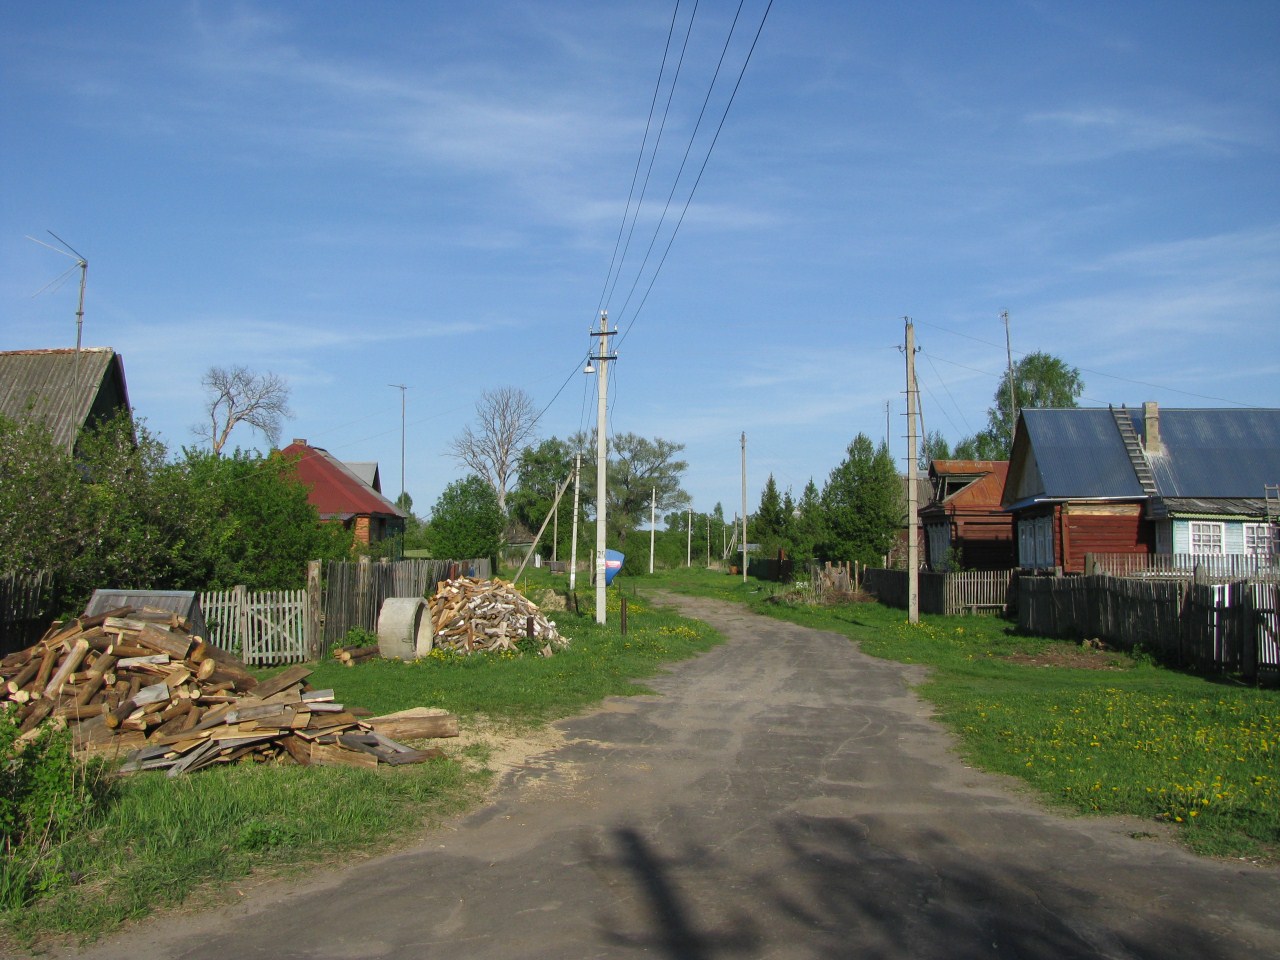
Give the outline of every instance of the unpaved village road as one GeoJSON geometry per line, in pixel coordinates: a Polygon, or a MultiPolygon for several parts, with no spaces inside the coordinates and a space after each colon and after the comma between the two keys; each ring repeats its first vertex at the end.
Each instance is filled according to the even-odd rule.
{"type": "Polygon", "coordinates": [[[362,863],[301,886],[278,884],[254,890],[248,903],[202,915],[144,924],[85,953],[92,958],[272,958],[450,958],[456,960],[531,958],[969,958],[1193,958],[1199,960],[1280,957],[1280,870],[1196,859],[1166,841],[1133,839],[1152,826],[1134,821],[1066,818],[1043,810],[1007,781],[969,769],[950,752],[953,742],[909,689],[915,670],[864,656],[843,638],[762,618],[712,600],[669,598],[685,612],[726,632],[730,642],[654,681],[660,696],[612,700],[602,710],[558,724],[566,742],[507,775],[492,803],[398,854],[362,863]]]}

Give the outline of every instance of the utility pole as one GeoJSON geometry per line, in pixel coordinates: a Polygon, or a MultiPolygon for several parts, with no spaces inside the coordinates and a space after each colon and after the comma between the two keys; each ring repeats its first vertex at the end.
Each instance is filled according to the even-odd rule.
{"type": "Polygon", "coordinates": [[[1012,359],[1009,320],[1009,314],[1006,309],[1001,315],[1004,323],[1006,334],[1007,365],[1008,373],[1010,415],[1009,427],[1010,431],[1010,444],[1011,446],[1017,417],[1015,386],[1012,359]]]}
{"type": "Polygon", "coordinates": [[[706,532],[707,536],[706,549],[706,566],[709,570],[711,566],[711,517],[709,513],[706,517],[706,532]]]}
{"type": "MultiPolygon", "coordinates": [[[[607,310],[600,310],[600,330],[591,334],[599,338],[598,353],[589,359],[598,361],[597,426],[597,466],[595,586],[595,618],[597,623],[603,625],[606,621],[605,592],[606,556],[606,523],[607,505],[606,501],[607,447],[606,437],[607,421],[606,411],[608,363],[617,358],[609,349],[609,337],[616,334],[616,330],[609,330],[607,310]]],[[[593,371],[589,362],[587,371],[593,371]]]]}
{"type": "Polygon", "coordinates": [[[405,401],[407,386],[402,384],[390,384],[388,385],[401,391],[402,409],[401,450],[401,500],[405,492],[405,420],[406,408],[405,401]]]}
{"type": "Polygon", "coordinates": [[[916,389],[914,357],[916,352],[913,325],[909,317],[904,317],[906,345],[906,378],[908,433],[907,481],[908,487],[908,617],[910,623],[919,623],[919,598],[917,484],[916,422],[916,389]]]}
{"type": "Polygon", "coordinates": [[[741,435],[741,486],[742,508],[742,541],[741,545],[742,557],[742,572],[744,585],[747,581],[747,487],[746,464],[746,444],[745,431],[741,435]]]}
{"type": "Polygon", "coordinates": [[[581,452],[577,452],[575,456],[574,477],[574,502],[572,524],[571,558],[569,576],[569,592],[573,594],[576,584],[576,572],[578,537],[578,524],[579,512],[581,452]]]}
{"type": "Polygon", "coordinates": [[[655,542],[656,520],[656,486],[652,488],[651,499],[651,538],[649,564],[649,573],[653,575],[654,569],[654,556],[655,542]]]}
{"type": "Polygon", "coordinates": [[[692,511],[689,507],[688,514],[687,545],[687,561],[686,566],[691,568],[691,549],[692,527],[692,511]]]}
{"type": "Polygon", "coordinates": [[[885,404],[886,420],[886,431],[885,438],[886,450],[890,452],[891,418],[890,410],[892,401],[886,400],[885,404]]]}

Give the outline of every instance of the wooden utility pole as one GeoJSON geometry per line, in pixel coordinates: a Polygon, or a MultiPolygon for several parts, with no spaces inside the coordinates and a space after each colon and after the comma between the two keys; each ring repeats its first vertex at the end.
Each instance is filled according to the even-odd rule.
{"type": "Polygon", "coordinates": [[[910,623],[917,623],[919,618],[919,595],[917,486],[916,413],[915,346],[913,325],[909,317],[905,317],[907,414],[908,424],[907,478],[908,490],[907,502],[908,506],[908,617],[910,623]]]}
{"type": "Polygon", "coordinates": [[[1017,417],[1016,398],[1011,348],[1009,317],[1008,311],[1006,310],[1001,313],[1006,332],[1007,367],[1008,371],[1008,386],[1010,410],[1010,419],[1009,424],[1011,445],[1017,417]]]}
{"type": "Polygon", "coordinates": [[[405,492],[405,429],[406,407],[406,397],[407,385],[399,384],[389,384],[389,386],[399,389],[401,393],[402,406],[401,453],[401,478],[400,491],[402,500],[405,492]]]}
{"type": "Polygon", "coordinates": [[[747,583],[747,487],[746,464],[746,444],[745,431],[741,435],[741,485],[742,507],[742,541],[741,546],[743,583],[747,583]]]}
{"type": "Polygon", "coordinates": [[[653,575],[654,569],[654,555],[655,543],[656,521],[656,486],[651,488],[651,538],[649,564],[649,573],[653,575]]]}

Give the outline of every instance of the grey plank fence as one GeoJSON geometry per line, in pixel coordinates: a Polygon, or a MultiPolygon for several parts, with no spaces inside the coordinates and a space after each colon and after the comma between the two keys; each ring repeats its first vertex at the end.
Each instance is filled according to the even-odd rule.
{"type": "Polygon", "coordinates": [[[1064,638],[1097,638],[1126,649],[1141,648],[1165,662],[1202,671],[1238,674],[1250,681],[1280,672],[1280,623],[1277,616],[1280,584],[1260,581],[1241,581],[1223,584],[1200,584],[1184,580],[1131,579],[1097,575],[1067,578],[1019,578],[1018,583],[1018,619],[1020,628],[1040,635],[1064,638]]]}
{"type": "Polygon", "coordinates": [[[0,654],[21,650],[38,640],[48,626],[52,613],[49,608],[53,586],[53,577],[47,570],[32,576],[5,575],[0,577],[0,654]]]}
{"type": "MultiPolygon", "coordinates": [[[[921,570],[919,576],[919,611],[929,614],[954,615],[982,610],[1003,611],[1009,609],[1016,597],[1016,570],[944,573],[921,570]]],[[[862,585],[882,603],[903,609],[908,605],[908,584],[907,571],[868,567],[863,574],[862,585]]]]}
{"type": "Polygon", "coordinates": [[[1086,555],[1086,573],[1119,577],[1149,579],[1196,579],[1202,582],[1226,582],[1246,580],[1258,580],[1280,582],[1280,557],[1268,555],[1212,554],[1124,554],[1090,553],[1086,555]]]}
{"type": "Polygon", "coordinates": [[[209,640],[222,649],[235,653],[246,663],[260,665],[300,662],[309,658],[308,594],[306,590],[278,591],[250,591],[241,586],[228,591],[209,591],[201,594],[200,602],[209,632],[209,640]]]}
{"type": "MultiPolygon", "coordinates": [[[[393,562],[345,561],[325,561],[319,574],[323,599],[320,608],[322,627],[314,641],[313,656],[323,656],[353,628],[375,632],[378,615],[384,600],[390,597],[420,597],[430,595],[440,581],[462,575],[486,578],[491,576],[490,560],[476,559],[459,561],[416,559],[393,562]]],[[[317,576],[313,566],[313,581],[317,576]]]]}

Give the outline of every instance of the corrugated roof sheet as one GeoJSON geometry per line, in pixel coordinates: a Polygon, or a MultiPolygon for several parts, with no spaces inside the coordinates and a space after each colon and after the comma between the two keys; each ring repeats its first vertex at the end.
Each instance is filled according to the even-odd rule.
{"type": "Polygon", "coordinates": [[[380,493],[382,492],[380,483],[379,464],[375,461],[370,462],[344,462],[345,466],[349,469],[364,483],[380,493]]]}
{"type": "Polygon", "coordinates": [[[1069,409],[1027,409],[1020,412],[1044,485],[1039,497],[1047,499],[1127,498],[1144,499],[1145,494],[1129,459],[1110,409],[1073,408],[1069,409]]]}
{"type": "MultiPolygon", "coordinates": [[[[1160,408],[1159,425],[1164,454],[1147,456],[1158,488],[1164,498],[1262,498],[1265,484],[1280,484],[1280,409],[1214,409],[1160,408]]],[[[1132,410],[1135,426],[1145,442],[1145,426],[1141,410],[1132,410]]]]}
{"type": "Polygon", "coordinates": [[[346,515],[378,515],[405,518],[405,513],[363,481],[354,472],[323,449],[295,441],[281,451],[282,455],[295,459],[299,479],[310,488],[309,499],[323,518],[346,515]]]}
{"type": "Polygon", "coordinates": [[[57,443],[62,446],[71,444],[86,424],[109,416],[119,408],[128,409],[128,398],[122,360],[111,348],[85,348],[78,352],[73,349],[9,351],[0,353],[0,414],[12,420],[38,419],[48,427],[57,443]]]}

